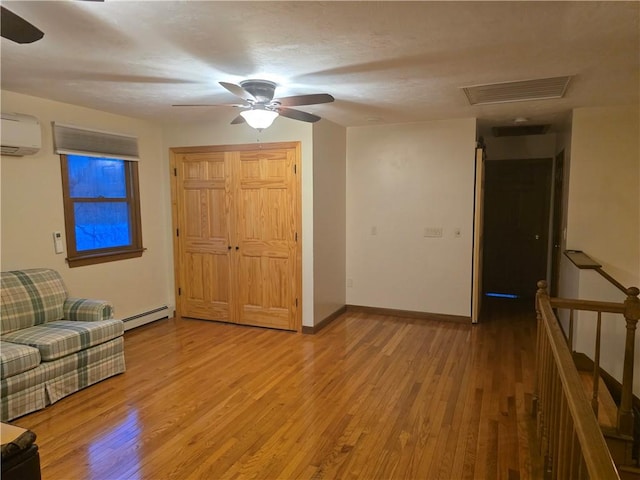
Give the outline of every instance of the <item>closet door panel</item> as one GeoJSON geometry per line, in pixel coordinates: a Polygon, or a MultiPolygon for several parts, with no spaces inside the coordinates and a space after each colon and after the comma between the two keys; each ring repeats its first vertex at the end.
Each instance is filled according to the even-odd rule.
{"type": "Polygon", "coordinates": [[[295,192],[294,159],[290,149],[264,151],[245,151],[239,153],[239,174],[236,179],[237,238],[239,259],[238,267],[238,322],[284,329],[295,329],[294,302],[291,285],[295,280],[295,270],[291,267],[295,260],[295,231],[295,192]]]}
{"type": "Polygon", "coordinates": [[[181,292],[179,299],[183,316],[212,320],[234,321],[231,309],[232,293],[230,235],[230,203],[229,186],[230,164],[224,153],[203,153],[179,156],[176,168],[178,197],[180,250],[181,259],[180,278],[181,292]]]}

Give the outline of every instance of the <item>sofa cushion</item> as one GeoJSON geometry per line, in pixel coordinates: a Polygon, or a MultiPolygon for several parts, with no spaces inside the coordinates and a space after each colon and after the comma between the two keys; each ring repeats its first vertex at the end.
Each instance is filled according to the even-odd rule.
{"type": "Polygon", "coordinates": [[[58,272],[50,269],[39,268],[16,271],[1,272],[0,332],[3,334],[45,323],[50,321],[61,320],[63,316],[63,305],[67,295],[66,289],[58,272]]]}
{"type": "Polygon", "coordinates": [[[37,367],[41,361],[41,357],[38,349],[30,346],[1,341],[0,344],[0,378],[4,379],[37,367]]]}
{"type": "Polygon", "coordinates": [[[124,323],[120,320],[107,320],[95,322],[86,322],[61,320],[47,323],[3,335],[3,340],[15,343],[32,346],[39,350],[43,361],[50,361],[108,341],[122,335],[124,330],[124,323]]]}

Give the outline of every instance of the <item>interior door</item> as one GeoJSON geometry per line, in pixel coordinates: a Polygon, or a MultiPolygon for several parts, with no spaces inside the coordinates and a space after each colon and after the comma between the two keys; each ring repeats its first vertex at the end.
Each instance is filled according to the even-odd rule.
{"type": "Polygon", "coordinates": [[[297,231],[294,227],[296,216],[296,173],[295,152],[289,148],[269,150],[243,151],[238,153],[237,171],[234,176],[236,196],[236,237],[238,284],[238,323],[293,330],[297,299],[295,278],[297,259],[297,231]]]}
{"type": "Polygon", "coordinates": [[[471,313],[472,323],[478,323],[482,304],[482,270],[483,248],[483,230],[485,175],[485,153],[483,148],[476,148],[475,182],[474,222],[473,243],[473,267],[472,290],[472,304],[471,313]]]}
{"type": "Polygon", "coordinates": [[[190,317],[213,320],[235,321],[231,306],[233,301],[233,292],[231,280],[231,258],[232,252],[230,248],[231,226],[229,187],[231,164],[227,154],[223,152],[193,153],[179,155],[176,163],[178,219],[178,227],[177,232],[180,259],[179,278],[181,315],[190,317]]]}
{"type": "Polygon", "coordinates": [[[536,281],[546,278],[549,229],[550,184],[551,174],[551,159],[511,160],[486,161],[484,221],[483,289],[486,295],[511,295],[519,297],[534,297],[536,290],[536,281]]]}

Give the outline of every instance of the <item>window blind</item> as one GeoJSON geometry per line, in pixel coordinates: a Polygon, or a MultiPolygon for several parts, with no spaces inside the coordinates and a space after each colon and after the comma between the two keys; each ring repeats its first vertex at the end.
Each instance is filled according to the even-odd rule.
{"type": "Polygon", "coordinates": [[[56,154],[71,154],[105,158],[114,158],[126,160],[139,160],[138,143],[137,137],[67,125],[57,123],[53,121],[53,128],[54,150],[56,154]]]}

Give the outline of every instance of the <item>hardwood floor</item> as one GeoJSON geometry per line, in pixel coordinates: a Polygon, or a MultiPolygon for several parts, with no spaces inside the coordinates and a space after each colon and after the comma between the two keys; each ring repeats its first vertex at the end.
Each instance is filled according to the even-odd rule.
{"type": "Polygon", "coordinates": [[[518,479],[541,478],[541,465],[533,444],[533,424],[530,414],[535,323],[532,305],[524,315],[519,305],[506,301],[490,303],[483,323],[476,326],[347,312],[314,336],[184,319],[163,320],[125,333],[127,372],[65,398],[54,405],[12,422],[37,433],[43,480],[90,479],[208,479],[231,478],[281,479],[298,478],[323,479],[518,479]]]}

